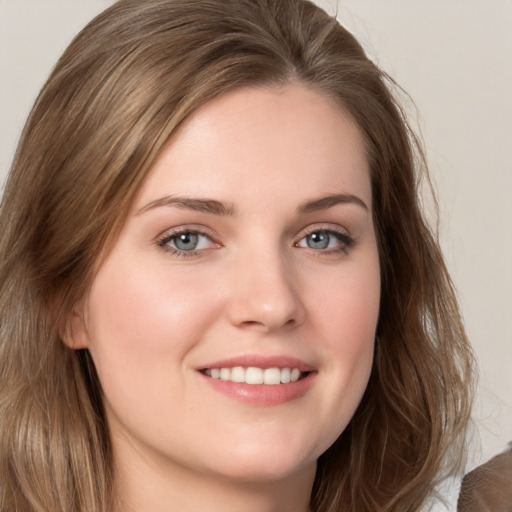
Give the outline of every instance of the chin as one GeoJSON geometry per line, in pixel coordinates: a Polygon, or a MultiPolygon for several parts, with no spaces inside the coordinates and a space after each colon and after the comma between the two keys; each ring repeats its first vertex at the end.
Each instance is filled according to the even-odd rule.
{"type": "Polygon", "coordinates": [[[317,459],[327,447],[312,445],[306,438],[296,439],[291,435],[272,435],[268,432],[260,433],[250,438],[233,438],[231,447],[222,449],[219,445],[219,450],[210,461],[212,470],[233,481],[267,483],[281,481],[302,472],[315,473],[317,459]]]}
{"type": "Polygon", "coordinates": [[[301,460],[285,460],[275,457],[268,459],[262,458],[245,459],[241,459],[224,464],[214,470],[217,474],[232,482],[260,484],[268,484],[281,482],[304,472],[314,474],[316,470],[316,459],[307,461],[301,460]]]}

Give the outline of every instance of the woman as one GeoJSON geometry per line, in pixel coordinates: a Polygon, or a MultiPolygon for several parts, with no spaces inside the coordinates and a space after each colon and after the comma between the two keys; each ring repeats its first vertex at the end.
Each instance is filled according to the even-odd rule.
{"type": "Polygon", "coordinates": [[[2,511],[183,510],[420,510],[430,499],[438,482],[459,467],[471,399],[472,358],[440,251],[418,208],[417,182],[424,169],[421,152],[390,92],[391,80],[366,58],[358,42],[314,4],[298,0],[196,0],[129,0],[116,3],[81,32],[64,53],[39,96],[20,141],[1,206],[0,485],[2,511]]]}

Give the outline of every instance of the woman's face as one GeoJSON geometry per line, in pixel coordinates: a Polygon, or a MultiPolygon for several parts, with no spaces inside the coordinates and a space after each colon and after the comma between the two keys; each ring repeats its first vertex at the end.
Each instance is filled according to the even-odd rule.
{"type": "Polygon", "coordinates": [[[72,346],[89,348],[102,385],[107,417],[118,465],[135,473],[157,468],[173,474],[208,474],[244,480],[275,480],[301,472],[314,474],[316,459],[335,441],[351,419],[365,390],[371,369],[380,295],[379,264],[372,214],[370,175],[360,132],[350,117],[325,96],[295,84],[280,88],[248,88],[231,92],[205,105],[185,123],[155,163],[110,254],[99,269],[83,308],[84,315],[74,314],[72,346]]]}

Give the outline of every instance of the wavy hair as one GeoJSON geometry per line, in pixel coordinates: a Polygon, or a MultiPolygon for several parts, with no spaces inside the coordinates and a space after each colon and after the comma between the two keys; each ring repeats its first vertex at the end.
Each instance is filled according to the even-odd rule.
{"type": "Polygon", "coordinates": [[[159,152],[184,120],[209,100],[235,88],[296,82],[330,96],[349,112],[362,132],[371,171],[372,191],[382,276],[381,306],[374,366],[366,393],[348,428],[320,458],[310,504],[313,512],[373,512],[418,510],[427,502],[440,478],[458,468],[473,394],[473,359],[460,318],[456,298],[435,237],[420,211],[418,184],[426,170],[423,152],[392,92],[395,88],[391,79],[367,58],[359,43],[347,30],[313,3],[303,0],[121,0],[94,19],[72,42],[58,62],[37,99],[21,136],[0,209],[0,506],[2,512],[108,512],[113,502],[112,454],[98,379],[87,350],[72,351],[62,341],[72,307],[87,293],[95,271],[121,228],[134,198],[159,152]]]}

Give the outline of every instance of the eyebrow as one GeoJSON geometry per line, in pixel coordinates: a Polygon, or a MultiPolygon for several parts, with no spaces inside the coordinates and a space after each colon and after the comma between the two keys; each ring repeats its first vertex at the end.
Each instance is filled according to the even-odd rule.
{"type": "MultiPolygon", "coordinates": [[[[136,216],[154,208],[170,206],[223,216],[233,216],[237,215],[237,210],[234,204],[230,203],[224,203],[218,200],[203,198],[195,198],[176,196],[166,196],[150,202],[137,211],[136,216]]],[[[353,204],[358,205],[367,211],[370,211],[365,202],[357,196],[350,194],[334,194],[315,199],[304,203],[297,208],[298,214],[306,214],[325,210],[336,206],[340,204],[353,204]]]]}
{"type": "Polygon", "coordinates": [[[137,216],[147,211],[158,207],[169,206],[174,206],[180,208],[218,215],[225,216],[235,216],[237,212],[236,207],[232,204],[224,203],[213,199],[193,198],[177,196],[166,196],[150,202],[141,208],[136,213],[137,216]]]}
{"type": "Polygon", "coordinates": [[[330,195],[309,201],[299,206],[297,210],[299,214],[306,214],[324,210],[331,208],[340,204],[354,204],[360,206],[368,212],[369,208],[364,201],[357,196],[350,194],[333,194],[335,195],[330,195]]]}

